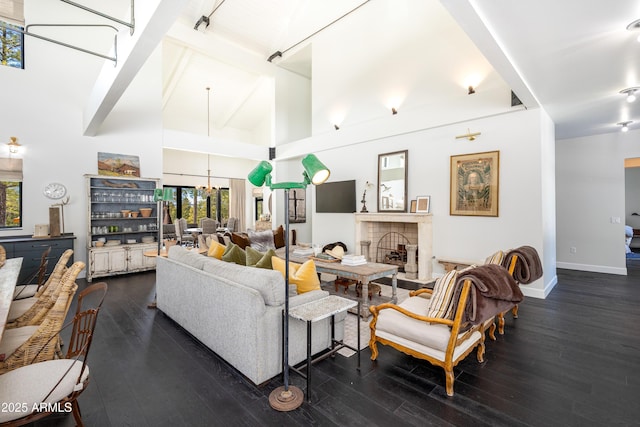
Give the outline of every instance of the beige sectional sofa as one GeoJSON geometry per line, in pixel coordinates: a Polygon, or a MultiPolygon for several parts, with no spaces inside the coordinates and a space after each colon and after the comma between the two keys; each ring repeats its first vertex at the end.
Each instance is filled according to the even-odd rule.
{"type": "MultiPolygon", "coordinates": [[[[208,257],[178,246],[170,247],[168,258],[158,258],[156,273],[157,307],[196,338],[256,384],[261,384],[282,372],[282,314],[285,302],[284,279],[278,271],[242,266],[208,257]]],[[[289,318],[289,364],[294,365],[306,359],[306,323],[289,318]]],[[[312,352],[316,354],[331,346],[330,318],[312,324],[312,352]]],[[[328,292],[318,290],[298,295],[291,295],[288,304],[292,307],[328,296],[328,292]]],[[[343,339],[345,313],[336,316],[336,339],[343,339]]]]}

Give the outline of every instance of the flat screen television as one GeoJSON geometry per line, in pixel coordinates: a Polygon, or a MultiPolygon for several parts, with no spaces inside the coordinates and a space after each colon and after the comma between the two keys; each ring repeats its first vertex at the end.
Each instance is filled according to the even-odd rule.
{"type": "Polygon", "coordinates": [[[316,213],[351,213],[356,212],[356,183],[354,179],[349,181],[327,182],[315,187],[316,193],[316,213]]]}

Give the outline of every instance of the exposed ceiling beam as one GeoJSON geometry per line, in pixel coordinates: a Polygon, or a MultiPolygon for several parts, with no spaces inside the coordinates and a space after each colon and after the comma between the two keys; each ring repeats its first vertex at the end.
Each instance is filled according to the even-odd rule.
{"type": "Polygon", "coordinates": [[[84,111],[84,136],[95,136],[103,123],[133,79],[160,42],[182,11],[188,0],[157,0],[157,5],[153,5],[146,2],[137,2],[136,7],[136,32],[128,38],[123,37],[124,41],[120,43],[118,55],[119,60],[115,67],[110,63],[104,65],[93,88],[87,105],[84,111]]]}
{"type": "Polygon", "coordinates": [[[534,108],[541,105],[530,88],[529,84],[524,80],[520,71],[516,68],[506,52],[487,26],[477,10],[473,5],[473,0],[439,0],[442,4],[474,43],[495,69],[510,86],[513,91],[527,108],[534,108]]]}

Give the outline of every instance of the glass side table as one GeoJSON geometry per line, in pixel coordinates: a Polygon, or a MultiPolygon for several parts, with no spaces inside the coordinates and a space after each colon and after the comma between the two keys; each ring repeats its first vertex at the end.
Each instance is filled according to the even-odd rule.
{"type": "Polygon", "coordinates": [[[311,381],[310,369],[312,364],[334,355],[338,351],[343,348],[348,348],[356,352],[358,360],[357,366],[360,370],[360,322],[358,317],[357,322],[357,348],[352,347],[344,343],[344,340],[335,340],[335,315],[357,306],[360,313],[360,303],[355,301],[334,295],[331,295],[324,298],[294,307],[289,310],[289,317],[307,322],[307,359],[306,364],[299,367],[289,367],[294,371],[306,379],[307,391],[307,402],[311,401],[310,385],[311,381]],[[314,359],[311,358],[312,328],[312,323],[326,318],[331,316],[331,349],[314,359]],[[306,368],[306,372],[301,371],[306,368]]]}

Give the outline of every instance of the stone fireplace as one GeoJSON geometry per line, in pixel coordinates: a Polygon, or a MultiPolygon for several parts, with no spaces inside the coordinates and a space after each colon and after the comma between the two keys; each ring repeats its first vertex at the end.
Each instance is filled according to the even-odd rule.
{"type": "Polygon", "coordinates": [[[410,244],[417,244],[418,279],[422,281],[432,280],[432,214],[402,213],[355,213],[355,225],[356,239],[355,244],[357,253],[361,255],[360,242],[366,240],[371,241],[369,256],[372,262],[376,262],[376,249],[382,237],[390,232],[400,233],[406,237],[410,244]]]}

